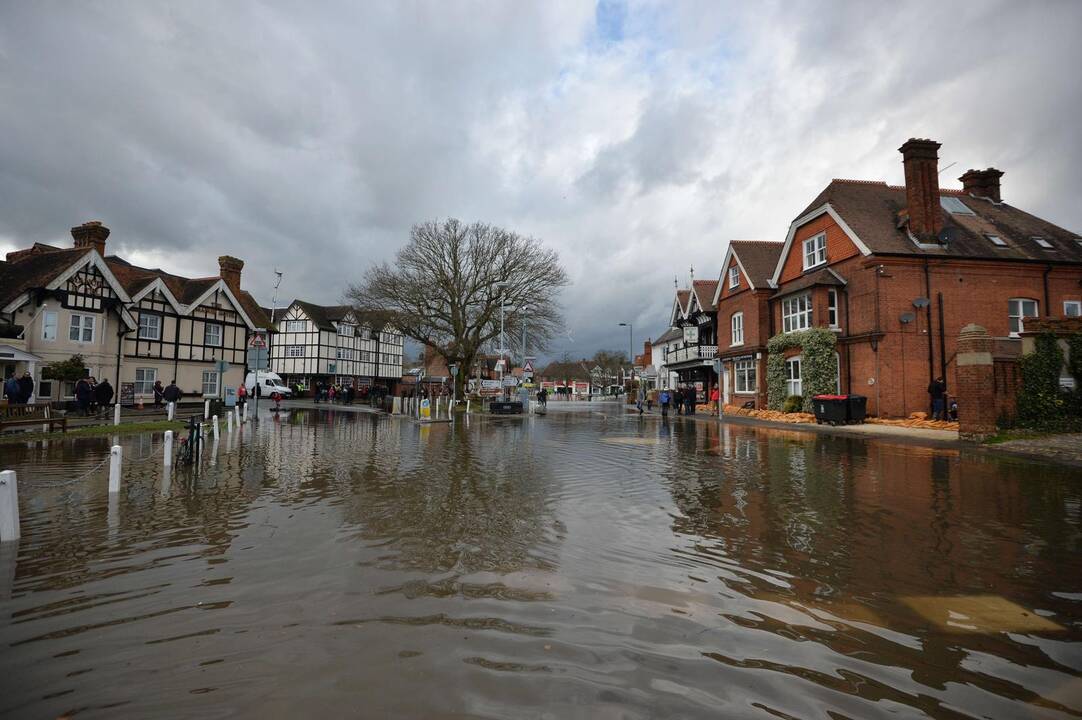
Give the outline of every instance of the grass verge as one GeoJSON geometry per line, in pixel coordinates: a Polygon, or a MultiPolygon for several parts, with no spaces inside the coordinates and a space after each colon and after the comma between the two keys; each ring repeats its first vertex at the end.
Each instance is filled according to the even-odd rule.
{"type": "Polygon", "coordinates": [[[50,432],[13,432],[0,435],[0,445],[45,440],[57,440],[71,438],[135,434],[147,432],[170,430],[179,430],[185,427],[184,422],[163,420],[148,422],[124,423],[118,426],[111,425],[96,425],[73,428],[65,432],[56,431],[50,432]]]}

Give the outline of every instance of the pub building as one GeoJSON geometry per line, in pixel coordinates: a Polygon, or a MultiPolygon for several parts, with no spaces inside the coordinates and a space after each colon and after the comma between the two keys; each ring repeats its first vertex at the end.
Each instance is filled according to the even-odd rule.
{"type": "Polygon", "coordinates": [[[682,339],[670,345],[665,351],[664,366],[666,370],[677,375],[678,384],[682,389],[692,387],[696,390],[696,402],[703,403],[708,401],[712,390],[717,386],[717,375],[714,370],[714,361],[718,351],[717,338],[716,311],[714,300],[718,282],[709,280],[693,280],[690,289],[677,289],[670,325],[682,333],[682,339]]]}

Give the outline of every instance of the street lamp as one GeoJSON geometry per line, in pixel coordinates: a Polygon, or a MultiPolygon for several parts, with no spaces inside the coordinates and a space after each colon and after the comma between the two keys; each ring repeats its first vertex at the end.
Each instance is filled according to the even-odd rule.
{"type": "Polygon", "coordinates": [[[633,347],[633,324],[622,322],[618,325],[622,327],[625,326],[629,328],[629,363],[631,367],[630,375],[629,394],[633,390],[634,378],[633,347]]]}

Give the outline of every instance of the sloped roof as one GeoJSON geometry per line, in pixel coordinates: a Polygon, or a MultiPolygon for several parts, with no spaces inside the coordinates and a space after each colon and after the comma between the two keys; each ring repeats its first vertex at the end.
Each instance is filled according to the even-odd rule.
{"type": "Polygon", "coordinates": [[[986,199],[974,197],[960,190],[940,189],[941,196],[958,198],[974,215],[953,214],[941,209],[945,228],[952,228],[953,237],[948,245],[941,247],[919,247],[909,238],[904,225],[899,228],[899,215],[907,206],[905,187],[888,185],[884,182],[834,179],[797,217],[802,217],[828,203],[873,253],[1029,261],[1082,263],[1082,246],[1075,241],[1082,235],[1062,228],[1006,203],[996,204],[986,199]],[[1007,247],[997,247],[986,238],[986,234],[996,235],[1007,243],[1007,247]],[[1042,249],[1032,238],[1041,237],[1054,247],[1050,250],[1042,249]]]}
{"type": "Polygon", "coordinates": [[[656,339],[653,341],[653,345],[657,345],[674,340],[681,339],[683,336],[683,331],[680,329],[674,328],[670,328],[662,334],[656,339]]]}
{"type": "Polygon", "coordinates": [[[803,275],[792,282],[784,283],[782,289],[774,293],[772,297],[781,297],[814,286],[829,286],[840,287],[846,285],[847,281],[830,268],[823,268],[817,271],[803,275]]]}
{"type": "Polygon", "coordinates": [[[564,380],[568,379],[579,380],[590,380],[590,374],[587,364],[588,360],[579,360],[581,361],[563,362],[550,362],[540,373],[541,377],[556,380],[564,380]]]}
{"type": "Polygon", "coordinates": [[[701,309],[706,312],[711,312],[716,310],[713,300],[718,284],[718,280],[695,280],[693,283],[693,288],[701,309]]]}
{"type": "Polygon", "coordinates": [[[44,287],[92,250],[88,247],[62,249],[36,243],[32,248],[8,253],[6,261],[0,261],[0,307],[5,306],[23,293],[33,289],[44,287]]]}
{"type": "Polygon", "coordinates": [[[342,320],[346,315],[353,311],[352,307],[348,305],[324,306],[318,305],[297,299],[292,302],[302,309],[305,313],[320,329],[330,331],[337,331],[334,322],[342,320]]]}
{"type": "Polygon", "coordinates": [[[784,245],[782,241],[765,241],[736,240],[729,242],[733,252],[738,258],[740,263],[751,282],[756,288],[767,288],[784,245]]]}

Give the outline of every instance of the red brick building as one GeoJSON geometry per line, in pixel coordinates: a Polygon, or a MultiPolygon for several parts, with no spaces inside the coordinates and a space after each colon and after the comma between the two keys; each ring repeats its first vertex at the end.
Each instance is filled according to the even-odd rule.
{"type": "MultiPolygon", "coordinates": [[[[1017,346],[1027,318],[1076,316],[1082,307],[1082,237],[1002,201],[999,169],[971,170],[961,176],[962,189],[940,189],[938,181],[938,142],[911,139],[902,146],[906,186],[890,186],[883,182],[833,180],[792,223],[772,276],[771,333],[795,331],[819,325],[837,332],[840,390],[869,396],[869,413],[899,417],[929,409],[927,386],[933,377],[944,376],[949,391],[957,380],[956,341],[961,328],[973,322],[987,329],[1000,349],[1017,346]]],[[[786,369],[795,376],[792,392],[799,395],[799,350],[793,350],[786,369]]]]}
{"type": "Polygon", "coordinates": [[[716,311],[718,348],[717,355],[722,361],[721,398],[723,402],[741,405],[751,401],[758,407],[765,407],[767,402],[766,379],[766,344],[772,334],[770,318],[770,298],[775,292],[769,282],[783,246],[782,242],[754,241],[731,241],[727,251],[713,301],[716,311]]]}

